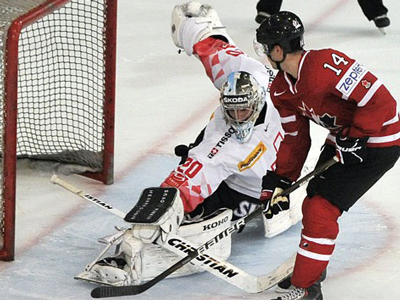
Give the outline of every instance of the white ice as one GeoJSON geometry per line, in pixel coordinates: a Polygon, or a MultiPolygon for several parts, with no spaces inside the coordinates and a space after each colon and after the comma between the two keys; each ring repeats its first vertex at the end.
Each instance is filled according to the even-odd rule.
{"type": "MultiPolygon", "coordinates": [[[[202,67],[196,59],[177,52],[170,36],[170,20],[172,8],[177,2],[170,0],[147,1],[143,0],[120,0],[118,12],[117,101],[116,112],[115,183],[109,186],[75,175],[64,178],[94,195],[120,209],[126,211],[133,207],[142,189],[151,186],[156,186],[163,180],[178,161],[173,155],[174,145],[191,142],[206,123],[210,114],[217,106],[218,93],[206,77],[202,67]]],[[[97,238],[114,232],[114,225],[124,226],[123,221],[50,183],[51,173],[30,168],[26,163],[20,163],[18,168],[17,197],[16,257],[14,262],[0,262],[0,299],[9,300],[44,299],[90,299],[90,292],[95,285],[72,279],[100,252],[102,246],[96,242],[97,238]]],[[[324,299],[335,300],[374,299],[400,299],[400,261],[400,189],[399,184],[400,162],[341,218],[341,231],[323,288],[324,299]]],[[[307,31],[305,36],[306,48],[336,48],[359,60],[381,79],[396,98],[400,100],[399,66],[400,40],[400,1],[385,0],[392,23],[384,36],[363,15],[357,1],[345,0],[310,0],[304,1],[284,0],[283,9],[295,11],[303,20],[307,31]]],[[[232,253],[229,261],[251,273],[260,275],[268,272],[296,250],[299,239],[300,224],[277,237],[269,240],[263,238],[259,219],[247,226],[243,234],[235,235],[232,253]]],[[[189,299],[193,300],[248,299],[271,299],[275,294],[271,290],[256,295],[248,294],[209,274],[203,273],[182,278],[166,279],[143,294],[131,297],[133,299],[189,299]]],[[[256,57],[251,45],[258,25],[254,22],[256,1],[226,1],[210,0],[237,45],[251,56],[256,57]]],[[[313,127],[313,152],[321,145],[325,132],[313,127]]]]}

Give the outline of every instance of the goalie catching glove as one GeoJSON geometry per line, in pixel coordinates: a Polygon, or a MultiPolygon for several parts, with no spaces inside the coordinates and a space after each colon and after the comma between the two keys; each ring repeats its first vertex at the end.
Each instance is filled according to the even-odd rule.
{"type": "Polygon", "coordinates": [[[283,177],[278,175],[272,171],[267,171],[267,174],[263,177],[262,182],[262,190],[260,199],[263,206],[263,214],[267,219],[271,219],[275,215],[279,214],[281,211],[285,211],[289,209],[290,203],[289,196],[279,196],[283,191],[291,185],[291,181],[283,177]]]}
{"type": "Polygon", "coordinates": [[[178,48],[184,49],[187,55],[191,56],[193,53],[193,46],[197,43],[211,36],[217,37],[231,44],[234,44],[230,39],[215,10],[209,4],[201,4],[197,2],[189,2],[176,6],[173,10],[172,17],[171,32],[174,43],[178,48]]]}

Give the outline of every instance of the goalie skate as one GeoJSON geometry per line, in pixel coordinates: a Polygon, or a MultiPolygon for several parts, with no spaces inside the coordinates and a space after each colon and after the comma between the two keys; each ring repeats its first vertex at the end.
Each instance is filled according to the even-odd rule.
{"type": "Polygon", "coordinates": [[[93,276],[90,272],[84,271],[78,274],[79,275],[74,276],[74,279],[91,283],[95,284],[99,284],[107,286],[119,286],[121,285],[117,285],[106,282],[101,280],[96,277],[93,277],[93,276]]]}
{"type": "Polygon", "coordinates": [[[74,277],[76,279],[111,286],[119,286],[128,285],[132,284],[132,277],[129,269],[125,260],[120,256],[116,256],[102,259],[95,264],[89,268],[87,267],[85,271],[81,273],[74,277]]]}

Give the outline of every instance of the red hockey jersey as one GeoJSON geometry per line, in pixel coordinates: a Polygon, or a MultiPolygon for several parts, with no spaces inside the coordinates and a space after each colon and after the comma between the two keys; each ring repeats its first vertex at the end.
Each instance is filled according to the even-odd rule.
{"type": "Polygon", "coordinates": [[[297,180],[311,144],[309,132],[309,119],[328,129],[327,143],[335,144],[335,136],[342,127],[349,127],[348,137],[369,137],[367,147],[386,147],[400,144],[400,127],[398,103],[389,92],[379,79],[366,69],[366,67],[341,52],[331,49],[320,50],[305,51],[300,60],[297,81],[286,72],[279,71],[271,87],[271,98],[280,115],[285,133],[285,138],[280,147],[277,159],[276,172],[292,180],[297,180]]]}

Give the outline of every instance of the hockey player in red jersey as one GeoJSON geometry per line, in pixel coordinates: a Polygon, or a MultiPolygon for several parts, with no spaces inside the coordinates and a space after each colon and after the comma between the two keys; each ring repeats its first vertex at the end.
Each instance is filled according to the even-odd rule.
{"type": "Polygon", "coordinates": [[[263,180],[262,200],[268,203],[267,215],[273,216],[286,209],[287,197],[273,198],[274,194],[282,190],[298,177],[309,150],[311,142],[309,126],[310,120],[327,129],[329,133],[319,159],[319,164],[336,155],[341,160],[322,175],[311,180],[307,188],[307,195],[303,203],[303,228],[294,270],[291,280],[292,287],[281,299],[296,300],[300,299],[317,300],[322,299],[320,279],[327,266],[335,246],[335,241],[339,231],[338,218],[352,207],[356,201],[374,185],[397,162],[400,152],[400,132],[399,105],[382,82],[363,65],[345,54],[334,49],[304,50],[303,36],[304,28],[301,19],[291,12],[279,12],[265,20],[257,30],[255,45],[256,52],[265,54],[273,67],[279,71],[271,87],[271,98],[281,117],[285,135],[278,153],[275,171],[268,171],[263,180]]]}

